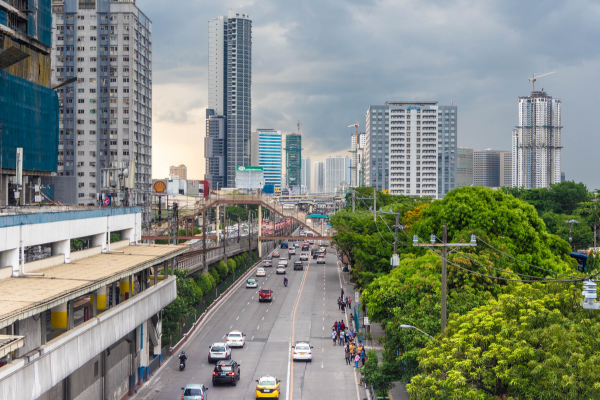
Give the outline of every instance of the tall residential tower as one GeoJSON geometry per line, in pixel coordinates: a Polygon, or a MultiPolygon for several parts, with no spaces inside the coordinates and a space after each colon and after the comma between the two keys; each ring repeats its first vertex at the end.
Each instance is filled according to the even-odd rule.
{"type": "Polygon", "coordinates": [[[224,131],[217,134],[210,132],[207,120],[206,141],[213,142],[209,151],[205,150],[207,165],[205,179],[210,182],[211,187],[215,187],[217,182],[228,187],[234,187],[236,166],[251,166],[251,93],[252,71],[252,21],[247,13],[229,9],[227,16],[220,16],[209,21],[208,88],[208,103],[207,118],[214,115],[214,119],[224,118],[224,131]],[[209,172],[208,166],[218,174],[209,172]],[[223,148],[219,146],[222,140],[223,148]]]}
{"type": "Polygon", "coordinates": [[[259,166],[263,167],[265,182],[266,185],[270,184],[274,185],[274,188],[280,189],[282,182],[282,136],[281,131],[270,129],[257,129],[252,135],[252,151],[251,164],[254,166],[259,166]]]}

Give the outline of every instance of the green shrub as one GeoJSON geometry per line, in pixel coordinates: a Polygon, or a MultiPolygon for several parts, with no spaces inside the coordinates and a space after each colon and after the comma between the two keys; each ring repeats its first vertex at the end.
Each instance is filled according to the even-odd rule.
{"type": "Polygon", "coordinates": [[[223,279],[228,275],[228,269],[227,265],[222,259],[218,264],[216,268],[219,276],[221,281],[223,279]]]}
{"type": "Polygon", "coordinates": [[[208,274],[206,274],[210,286],[210,290],[212,290],[216,287],[217,283],[217,282],[212,275],[208,274]]]}
{"type": "Polygon", "coordinates": [[[209,273],[212,277],[215,282],[215,285],[219,283],[221,280],[219,274],[217,270],[218,267],[210,270],[209,273]]]}
{"type": "Polygon", "coordinates": [[[213,288],[212,283],[210,279],[208,274],[206,274],[202,273],[195,278],[196,284],[199,286],[203,293],[207,293],[213,288]]]}
{"type": "Polygon", "coordinates": [[[236,268],[237,264],[237,262],[233,259],[230,258],[227,263],[227,267],[229,274],[233,274],[236,268]]]}

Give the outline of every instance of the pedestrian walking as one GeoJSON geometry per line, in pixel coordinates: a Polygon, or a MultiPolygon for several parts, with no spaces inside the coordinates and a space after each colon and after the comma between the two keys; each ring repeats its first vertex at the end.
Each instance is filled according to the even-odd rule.
{"type": "Polygon", "coordinates": [[[359,367],[360,355],[358,354],[356,354],[354,359],[355,363],[355,366],[357,370],[359,367]]]}
{"type": "Polygon", "coordinates": [[[341,329],[343,330],[347,329],[346,328],[344,321],[341,321],[341,329]]]}
{"type": "Polygon", "coordinates": [[[346,365],[351,365],[351,354],[350,352],[349,345],[346,345],[345,348],[345,355],[346,365]]]}
{"type": "Polygon", "coordinates": [[[343,332],[341,329],[338,334],[339,341],[339,345],[342,346],[344,345],[344,337],[343,332]]]}
{"type": "Polygon", "coordinates": [[[342,287],[341,289],[341,297],[343,300],[344,296],[344,291],[342,287]]]}
{"type": "Polygon", "coordinates": [[[347,329],[349,328],[345,329],[345,339],[348,344],[350,338],[349,329],[347,329]]]}
{"type": "Polygon", "coordinates": [[[333,346],[337,345],[336,344],[336,337],[337,333],[335,329],[332,330],[332,335],[331,335],[333,342],[333,346]]]}
{"type": "Polygon", "coordinates": [[[341,300],[339,297],[337,301],[338,305],[338,309],[341,309],[341,304],[342,306],[341,300]]]}
{"type": "Polygon", "coordinates": [[[360,354],[360,357],[362,364],[363,367],[365,363],[366,356],[364,348],[363,348],[360,354]]]}
{"type": "Polygon", "coordinates": [[[341,303],[341,307],[342,313],[346,313],[345,312],[346,305],[345,302],[342,301],[341,303]]]}

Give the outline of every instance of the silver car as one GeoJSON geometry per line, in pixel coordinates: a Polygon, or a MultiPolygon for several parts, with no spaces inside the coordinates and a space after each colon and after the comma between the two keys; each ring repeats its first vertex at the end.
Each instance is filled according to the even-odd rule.
{"type": "Polygon", "coordinates": [[[231,359],[231,349],[227,343],[217,342],[219,343],[213,343],[209,348],[208,362],[211,363],[220,360],[231,359]]]}

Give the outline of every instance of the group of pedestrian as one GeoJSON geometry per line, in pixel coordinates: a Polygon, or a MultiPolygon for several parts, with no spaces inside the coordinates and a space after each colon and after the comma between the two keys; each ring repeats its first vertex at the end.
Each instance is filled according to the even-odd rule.
{"type": "Polygon", "coordinates": [[[359,367],[359,362],[362,362],[362,366],[364,366],[366,358],[366,351],[361,341],[356,345],[354,336],[345,346],[344,350],[346,363],[348,365],[352,365],[352,361],[354,361],[355,367],[357,370],[359,367]]]}
{"type": "Polygon", "coordinates": [[[349,327],[347,327],[343,321],[336,321],[332,327],[332,338],[334,347],[338,342],[340,346],[342,346],[351,339],[354,333],[349,327]]]}
{"type": "Polygon", "coordinates": [[[341,291],[341,295],[337,300],[338,305],[338,309],[345,313],[345,309],[351,307],[351,298],[348,296],[344,297],[344,292],[342,288],[341,291]]]}

